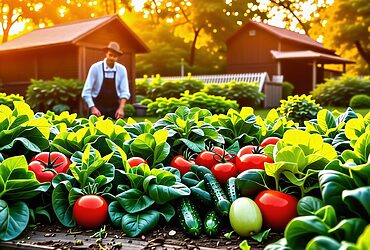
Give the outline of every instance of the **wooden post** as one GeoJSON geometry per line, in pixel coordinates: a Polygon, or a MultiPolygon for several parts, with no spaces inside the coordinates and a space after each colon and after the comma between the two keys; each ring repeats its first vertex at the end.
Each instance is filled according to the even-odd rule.
{"type": "Polygon", "coordinates": [[[281,62],[282,61],[278,60],[277,65],[277,75],[281,75],[281,62]]]}
{"type": "Polygon", "coordinates": [[[315,60],[313,61],[312,74],[312,90],[315,89],[316,85],[317,77],[317,61],[315,60]]]}
{"type": "Polygon", "coordinates": [[[346,74],[346,64],[344,62],[343,67],[343,71],[342,69],[344,75],[345,72],[346,74]]]}

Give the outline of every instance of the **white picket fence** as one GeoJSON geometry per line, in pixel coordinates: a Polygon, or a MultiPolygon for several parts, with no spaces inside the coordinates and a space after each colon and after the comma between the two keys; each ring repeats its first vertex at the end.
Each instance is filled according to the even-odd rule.
{"type": "MultiPolygon", "coordinates": [[[[274,76],[272,83],[267,72],[261,72],[259,73],[247,73],[233,74],[211,75],[191,75],[182,77],[180,76],[171,76],[159,77],[163,80],[171,80],[194,79],[200,80],[207,84],[212,83],[220,84],[223,83],[227,83],[232,81],[241,82],[258,82],[259,86],[259,91],[265,93],[264,108],[278,107],[280,105],[280,101],[282,94],[282,89],[281,84],[283,80],[283,76],[274,76]]],[[[144,78],[136,78],[137,81],[144,80],[144,78]]],[[[152,78],[147,78],[148,81],[152,81],[154,77],[152,78]]]]}
{"type": "MultiPolygon", "coordinates": [[[[182,76],[184,77],[178,76],[165,76],[160,78],[163,80],[177,80],[188,79],[188,78],[200,80],[207,84],[210,83],[216,83],[218,84],[223,83],[227,83],[234,80],[234,81],[239,82],[258,82],[259,84],[259,91],[262,92],[265,81],[269,81],[269,77],[267,73],[268,72],[262,72],[260,73],[243,73],[237,74],[203,75],[196,75],[182,76]]],[[[143,78],[138,78],[135,80],[143,80],[143,78]]],[[[147,78],[150,82],[153,78],[147,78]]]]}

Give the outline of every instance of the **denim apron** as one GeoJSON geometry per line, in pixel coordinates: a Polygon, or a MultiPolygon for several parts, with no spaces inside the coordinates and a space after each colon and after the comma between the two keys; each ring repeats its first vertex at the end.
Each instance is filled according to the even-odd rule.
{"type": "Polygon", "coordinates": [[[115,113],[118,107],[118,98],[115,84],[116,76],[116,71],[110,71],[105,71],[104,67],[104,63],[102,63],[103,77],[103,81],[101,89],[98,95],[94,100],[95,106],[99,109],[101,113],[105,118],[110,117],[114,119],[115,119],[115,113]],[[107,77],[106,73],[108,72],[108,74],[113,74],[113,78],[107,77]]]}

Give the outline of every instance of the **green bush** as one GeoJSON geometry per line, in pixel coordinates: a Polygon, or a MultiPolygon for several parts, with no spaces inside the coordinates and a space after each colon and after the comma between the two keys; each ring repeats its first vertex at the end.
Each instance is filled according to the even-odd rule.
{"type": "Polygon", "coordinates": [[[324,83],[317,86],[311,93],[313,97],[316,101],[322,105],[327,106],[343,106],[347,107],[352,97],[359,94],[366,94],[370,93],[370,78],[368,77],[362,78],[345,75],[337,79],[329,79],[324,83]]]}
{"type": "Polygon", "coordinates": [[[5,105],[9,107],[10,109],[14,109],[14,105],[13,102],[16,101],[24,101],[24,97],[19,95],[20,94],[12,94],[8,95],[5,93],[0,93],[0,105],[5,105]]]}
{"type": "Polygon", "coordinates": [[[356,95],[351,98],[350,103],[350,107],[355,108],[370,108],[370,96],[363,94],[359,94],[361,95],[356,95]]]}
{"type": "Polygon", "coordinates": [[[172,98],[170,97],[180,98],[182,93],[187,90],[191,92],[189,93],[194,93],[199,91],[203,88],[204,84],[202,81],[197,80],[188,78],[189,79],[181,80],[167,80],[163,81],[162,79],[158,79],[153,80],[148,86],[147,94],[146,96],[151,99],[154,100],[159,97],[161,97],[172,98]]]}
{"type": "Polygon", "coordinates": [[[210,95],[221,96],[225,97],[225,98],[237,101],[240,107],[247,106],[256,107],[264,100],[265,94],[258,91],[258,83],[256,82],[251,83],[245,82],[238,82],[232,81],[228,83],[218,84],[213,83],[211,84],[206,84],[202,90],[204,92],[210,95]]]}
{"type": "Polygon", "coordinates": [[[294,122],[298,122],[302,127],[305,121],[316,118],[318,112],[321,108],[320,105],[315,103],[315,100],[312,100],[312,96],[301,95],[301,96],[296,95],[294,96],[288,96],[288,100],[281,100],[281,106],[277,110],[281,115],[293,120],[294,122]]]}
{"type": "Polygon", "coordinates": [[[51,80],[43,81],[45,80],[38,80],[32,79],[31,84],[28,88],[26,94],[26,100],[27,102],[33,110],[38,111],[45,112],[52,109],[55,105],[62,104],[68,105],[71,109],[71,112],[78,112],[78,105],[80,98],[81,92],[83,87],[83,83],[81,80],[73,79],[64,79],[56,77],[51,80]]]}
{"type": "Polygon", "coordinates": [[[124,111],[124,115],[126,118],[129,117],[134,117],[135,113],[135,108],[132,104],[126,103],[125,106],[124,111]]]}
{"type": "Polygon", "coordinates": [[[235,100],[229,100],[224,97],[218,96],[209,95],[203,92],[198,92],[194,94],[191,94],[187,91],[185,91],[181,98],[157,98],[156,101],[149,103],[147,113],[149,115],[162,117],[169,113],[173,112],[180,106],[186,106],[190,108],[197,107],[207,109],[214,114],[227,113],[228,110],[232,108],[237,110],[239,107],[235,100]]]}
{"type": "Polygon", "coordinates": [[[289,82],[285,81],[282,84],[282,99],[287,99],[288,97],[288,96],[292,95],[294,89],[294,85],[289,82]]]}
{"type": "Polygon", "coordinates": [[[146,74],[142,80],[136,80],[135,90],[136,95],[138,95],[147,96],[147,92],[150,84],[148,80],[148,76],[147,78],[146,74]]]}

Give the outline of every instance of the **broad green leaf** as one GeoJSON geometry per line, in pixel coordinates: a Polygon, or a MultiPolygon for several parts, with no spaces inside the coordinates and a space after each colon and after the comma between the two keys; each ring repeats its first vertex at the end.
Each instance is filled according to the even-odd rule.
{"type": "Polygon", "coordinates": [[[300,217],[297,217],[290,221],[287,226],[284,233],[286,239],[288,244],[292,249],[303,250],[309,241],[316,236],[322,235],[323,236],[329,236],[328,230],[330,229],[322,220],[315,216],[304,216],[300,217]]]}
{"type": "Polygon", "coordinates": [[[363,162],[361,163],[367,163],[370,155],[370,131],[361,135],[358,139],[355,144],[354,151],[357,152],[363,162]]]}
{"type": "Polygon", "coordinates": [[[306,250],[335,250],[340,249],[341,244],[334,239],[327,236],[317,236],[315,237],[309,241],[305,249],[306,250]]]}
{"type": "Polygon", "coordinates": [[[334,227],[329,230],[329,232],[333,237],[341,240],[342,241],[347,241],[355,243],[357,239],[361,234],[364,230],[365,228],[368,224],[368,222],[360,218],[349,218],[351,219],[346,219],[342,220],[334,227]]]}
{"type": "Polygon", "coordinates": [[[8,203],[4,200],[0,200],[0,240],[5,241],[13,240],[23,232],[27,226],[29,219],[29,209],[26,203],[22,201],[19,201],[15,203],[8,203]]]}
{"type": "Polygon", "coordinates": [[[311,196],[305,196],[298,201],[297,209],[298,215],[303,216],[310,215],[314,215],[316,211],[323,207],[324,205],[323,201],[315,197],[311,196]]]}
{"type": "Polygon", "coordinates": [[[340,172],[331,170],[322,170],[319,174],[319,182],[323,200],[325,205],[331,205],[335,208],[338,216],[347,211],[347,207],[344,203],[342,199],[342,192],[345,190],[351,190],[357,187],[355,183],[352,178],[340,172]]]}
{"type": "Polygon", "coordinates": [[[171,186],[167,186],[155,184],[149,186],[149,193],[148,191],[149,196],[159,204],[164,204],[170,201],[181,197],[190,195],[191,192],[189,188],[183,184],[178,182],[171,186]]]}
{"type": "Polygon", "coordinates": [[[370,186],[365,186],[367,187],[362,187],[352,190],[344,190],[342,194],[343,201],[352,212],[356,214],[360,217],[365,219],[370,222],[370,202],[369,204],[370,196],[370,186]]]}
{"type": "Polygon", "coordinates": [[[156,202],[146,195],[141,191],[137,189],[130,189],[116,196],[117,200],[120,204],[125,210],[127,212],[133,214],[131,213],[136,213],[144,210],[148,208],[156,202]]]}
{"type": "Polygon", "coordinates": [[[279,151],[276,156],[274,160],[276,162],[285,162],[296,163],[298,167],[298,170],[302,171],[307,164],[307,162],[303,151],[300,147],[296,146],[287,146],[279,151]]]}
{"type": "Polygon", "coordinates": [[[357,240],[356,246],[358,246],[360,250],[366,250],[370,249],[370,240],[369,242],[370,234],[370,225],[367,225],[365,229],[362,234],[361,234],[357,240]]]}
{"type": "Polygon", "coordinates": [[[123,215],[121,223],[122,231],[127,235],[130,237],[136,237],[150,231],[151,230],[158,224],[160,218],[160,214],[158,211],[152,210],[149,210],[134,214],[127,214],[123,215]]]}
{"type": "Polygon", "coordinates": [[[334,207],[330,205],[327,205],[323,207],[317,210],[317,211],[313,214],[319,218],[327,225],[331,228],[338,224],[336,213],[334,207]]]}
{"type": "Polygon", "coordinates": [[[63,181],[56,186],[52,193],[52,204],[54,212],[58,219],[60,223],[67,227],[74,227],[76,226],[76,222],[73,216],[73,205],[69,204],[68,198],[70,190],[72,189],[72,185],[67,181],[63,181]]]}
{"type": "Polygon", "coordinates": [[[160,185],[164,185],[169,186],[174,185],[176,182],[176,177],[171,173],[165,170],[161,169],[152,169],[150,172],[150,174],[156,176],[156,183],[160,185]]]}
{"type": "Polygon", "coordinates": [[[269,189],[274,186],[274,180],[272,177],[268,176],[264,170],[256,169],[250,169],[243,172],[238,175],[236,181],[235,180],[236,185],[242,196],[249,197],[253,197],[257,195],[261,191],[269,189]]]}
{"type": "Polygon", "coordinates": [[[323,109],[319,111],[317,115],[317,120],[320,127],[323,131],[327,131],[332,128],[336,128],[337,125],[334,117],[330,111],[326,109],[323,109]]]}
{"type": "Polygon", "coordinates": [[[187,139],[183,138],[178,139],[183,142],[186,146],[195,152],[199,153],[200,152],[204,150],[205,150],[205,144],[204,140],[195,141],[191,141],[187,139]]]}
{"type": "Polygon", "coordinates": [[[277,162],[275,163],[265,163],[265,171],[268,176],[274,177],[276,181],[278,181],[282,172],[285,171],[289,171],[293,173],[298,173],[298,166],[296,163],[288,162],[277,162]]]}
{"type": "Polygon", "coordinates": [[[125,214],[127,214],[122,208],[118,201],[114,201],[110,203],[108,209],[109,216],[111,221],[115,227],[120,228],[122,224],[122,219],[125,214]]]}
{"type": "Polygon", "coordinates": [[[168,135],[168,130],[162,129],[163,130],[159,130],[154,133],[153,136],[155,140],[156,144],[165,143],[167,141],[168,135]]]}
{"type": "Polygon", "coordinates": [[[265,250],[291,250],[293,249],[289,247],[287,243],[286,238],[281,238],[281,239],[275,242],[270,244],[265,247],[265,250]]]}
{"type": "Polygon", "coordinates": [[[162,205],[161,205],[157,207],[157,209],[166,221],[166,222],[170,222],[170,221],[175,215],[175,210],[173,206],[171,204],[167,203],[162,205]]]}

